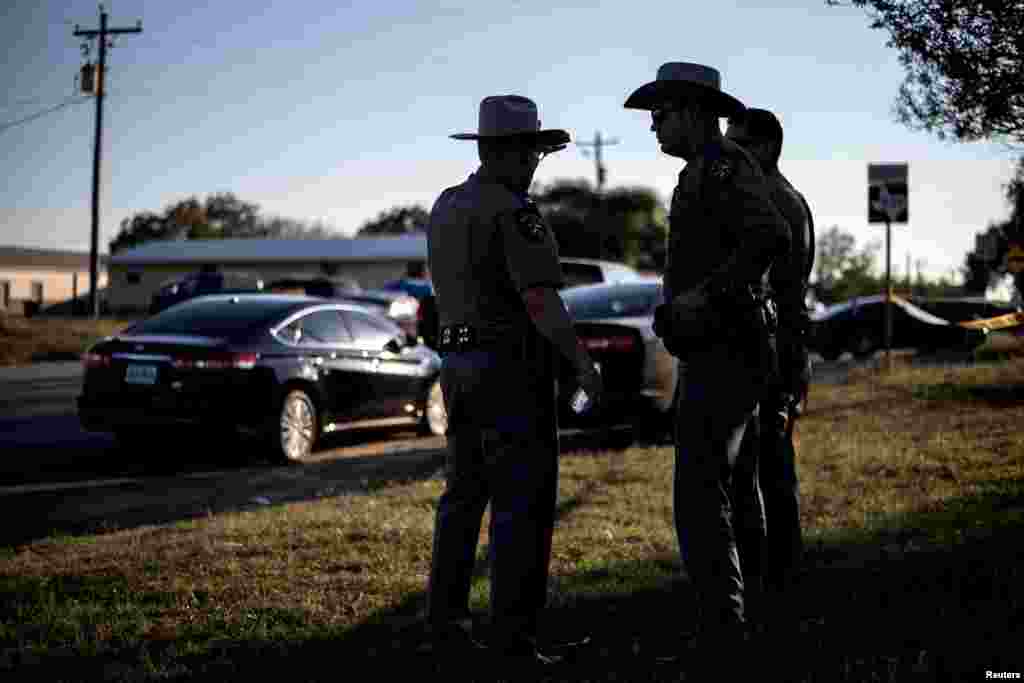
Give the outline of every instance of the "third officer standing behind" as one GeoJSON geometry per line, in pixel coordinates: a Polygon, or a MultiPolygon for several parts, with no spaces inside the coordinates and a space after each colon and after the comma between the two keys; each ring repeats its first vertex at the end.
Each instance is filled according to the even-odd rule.
{"type": "Polygon", "coordinates": [[[493,631],[487,650],[505,661],[546,663],[550,660],[537,651],[538,616],[545,602],[557,490],[558,443],[556,404],[556,361],[561,357],[574,365],[581,387],[597,401],[602,393],[601,379],[575,331],[557,290],[563,282],[555,237],[526,193],[542,154],[563,148],[570,138],[564,130],[541,130],[535,103],[526,97],[511,95],[486,97],[480,104],[478,133],[451,136],[477,141],[481,167],[463,183],[443,191],[432,209],[428,230],[428,258],[436,295],[440,324],[438,347],[443,359],[441,379],[448,416],[446,486],[437,510],[427,614],[442,649],[459,660],[473,648],[465,628],[476,549],[484,510],[490,503],[491,616],[493,631]]]}
{"type": "Polygon", "coordinates": [[[697,594],[700,626],[699,641],[704,667],[713,667],[727,681],[730,665],[744,658],[740,651],[747,640],[744,577],[757,577],[763,518],[754,467],[737,462],[745,429],[756,427],[757,402],[762,386],[773,372],[774,358],[763,303],[759,298],[760,286],[772,262],[787,252],[790,229],[771,202],[763,173],[747,152],[722,136],[719,119],[742,112],[743,104],[720,90],[720,75],[714,68],[692,63],[666,63],[659,68],[656,79],[631,93],[624,107],[651,110],[652,128],[664,152],[687,161],[671,200],[669,241],[664,277],[665,303],[656,313],[655,330],[681,364],[676,423],[676,454],[673,508],[682,559],[697,594]]]}

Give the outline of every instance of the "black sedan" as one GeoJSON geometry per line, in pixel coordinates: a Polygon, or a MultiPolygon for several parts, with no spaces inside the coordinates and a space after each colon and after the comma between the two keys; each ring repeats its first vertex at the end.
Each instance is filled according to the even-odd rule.
{"type": "Polygon", "coordinates": [[[424,434],[444,434],[447,421],[439,380],[440,358],[434,351],[413,341],[392,321],[365,308],[307,296],[271,294],[207,295],[178,304],[92,346],[83,356],[85,371],[82,394],[78,399],[78,416],[85,430],[113,432],[127,446],[143,454],[151,444],[179,432],[179,427],[197,427],[203,435],[246,432],[264,437],[280,459],[298,462],[309,456],[322,434],[355,427],[417,425],[424,434]]]}
{"type": "MultiPolygon", "coordinates": [[[[885,303],[883,294],[854,298],[827,308],[822,312],[813,314],[809,347],[827,360],[834,360],[847,350],[858,358],[866,358],[885,347],[884,335],[885,303]]],[[[892,299],[892,325],[891,348],[913,348],[926,354],[942,350],[971,350],[984,341],[984,332],[967,328],[934,315],[895,295],[892,299]]]]}
{"type": "Polygon", "coordinates": [[[604,407],[594,415],[575,416],[567,404],[578,386],[568,365],[564,363],[559,392],[562,424],[584,426],[596,420],[606,423],[613,415],[615,421],[626,421],[639,428],[661,431],[669,424],[677,378],[677,364],[653,331],[654,308],[663,302],[661,279],[639,279],[630,282],[608,283],[575,286],[560,291],[579,337],[600,366],[605,388],[604,407]]]}

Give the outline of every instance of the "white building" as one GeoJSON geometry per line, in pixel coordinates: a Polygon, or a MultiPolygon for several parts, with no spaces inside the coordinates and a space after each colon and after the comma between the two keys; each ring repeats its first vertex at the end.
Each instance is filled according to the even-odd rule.
{"type": "Polygon", "coordinates": [[[152,242],[119,252],[109,258],[110,289],[109,309],[119,313],[139,313],[147,310],[153,295],[166,283],[196,272],[204,266],[213,266],[227,275],[242,275],[268,283],[274,279],[298,275],[325,275],[351,278],[367,289],[379,287],[389,280],[403,277],[409,262],[425,263],[427,256],[426,236],[418,233],[392,237],[318,240],[254,239],[184,240],[152,242]]]}

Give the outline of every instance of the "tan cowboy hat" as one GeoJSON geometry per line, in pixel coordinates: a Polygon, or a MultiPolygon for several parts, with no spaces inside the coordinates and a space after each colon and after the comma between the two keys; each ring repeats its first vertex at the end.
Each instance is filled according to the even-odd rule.
{"type": "Polygon", "coordinates": [[[480,102],[478,128],[477,133],[464,133],[454,134],[449,137],[458,140],[474,140],[500,138],[520,138],[544,147],[562,147],[570,141],[570,136],[565,130],[555,129],[541,130],[537,107],[531,99],[517,95],[497,95],[486,97],[480,102]]]}
{"type": "Polygon", "coordinates": [[[721,91],[721,78],[718,70],[701,64],[682,62],[669,62],[660,66],[657,72],[656,80],[648,83],[635,90],[627,99],[624,108],[651,110],[661,108],[668,102],[695,95],[707,98],[713,105],[717,114],[722,118],[744,112],[745,107],[739,100],[721,91]]]}

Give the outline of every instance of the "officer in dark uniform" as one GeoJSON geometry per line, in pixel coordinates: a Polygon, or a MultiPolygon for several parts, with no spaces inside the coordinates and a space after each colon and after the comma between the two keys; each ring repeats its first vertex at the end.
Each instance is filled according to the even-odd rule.
{"type": "Polygon", "coordinates": [[[490,503],[491,637],[487,644],[490,653],[520,661],[549,662],[537,649],[538,616],[545,603],[557,488],[558,443],[556,401],[556,362],[560,357],[573,364],[581,387],[596,401],[602,394],[601,380],[557,292],[563,281],[554,235],[526,193],[541,156],[564,147],[570,139],[564,130],[541,130],[535,102],[517,95],[485,97],[480,104],[478,133],[453,135],[457,139],[477,140],[481,167],[462,184],[446,189],[433,205],[428,228],[428,261],[436,295],[440,323],[439,350],[443,359],[441,379],[448,416],[446,469],[447,485],[437,510],[427,613],[442,652],[457,654],[471,644],[467,631],[469,593],[482,515],[490,503]]]}
{"type": "Polygon", "coordinates": [[[778,310],[777,350],[779,361],[779,383],[760,398],[760,441],[749,440],[751,447],[758,448],[758,469],[767,523],[767,542],[763,569],[768,601],[764,616],[769,629],[777,631],[788,615],[790,601],[784,598],[798,571],[802,553],[798,486],[793,439],[794,424],[808,391],[810,375],[807,341],[810,323],[805,299],[814,257],[814,235],[811,211],[805,199],[778,169],[784,131],[776,116],[768,110],[749,108],[744,114],[730,119],[726,136],[746,149],[757,159],[770,184],[772,200],[790,226],[792,241],[789,256],[776,262],[769,272],[769,292],[778,310]]]}
{"type": "MultiPolygon", "coordinates": [[[[624,107],[651,110],[654,131],[664,152],[687,160],[672,198],[664,287],[666,303],[656,311],[655,331],[681,363],[676,423],[676,455],[673,505],[681,555],[698,597],[700,649],[705,666],[713,666],[721,674],[744,658],[736,650],[747,642],[744,577],[758,577],[759,545],[765,531],[754,465],[738,462],[744,430],[756,427],[757,404],[762,385],[771,380],[775,362],[759,287],[770,265],[788,250],[790,230],[770,200],[768,185],[756,161],[745,150],[722,136],[719,119],[741,113],[743,104],[721,91],[719,71],[697,63],[667,63],[658,68],[657,79],[632,92],[624,107]]],[[[745,457],[756,457],[755,449],[746,449],[745,457]]]]}

